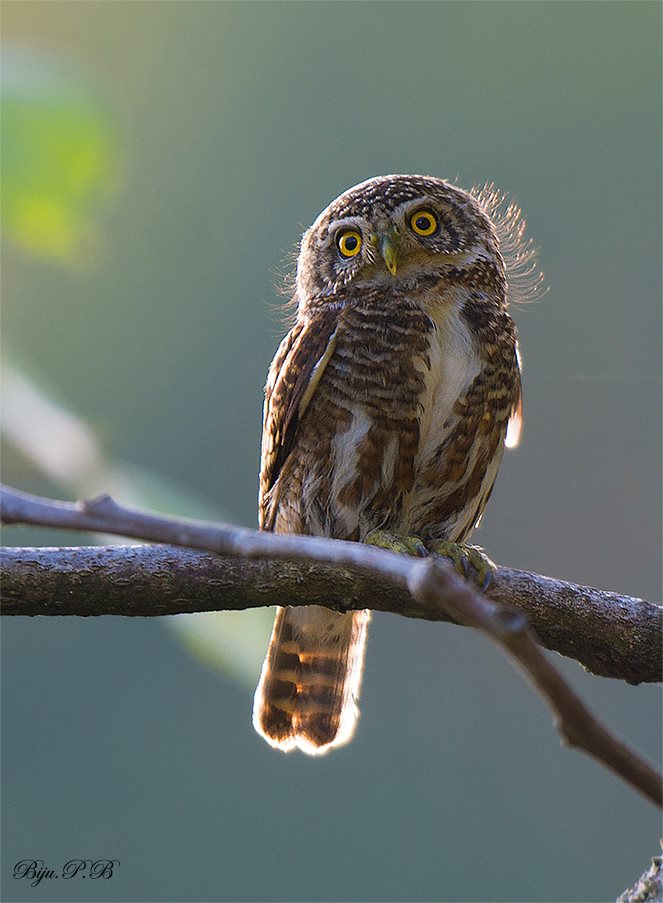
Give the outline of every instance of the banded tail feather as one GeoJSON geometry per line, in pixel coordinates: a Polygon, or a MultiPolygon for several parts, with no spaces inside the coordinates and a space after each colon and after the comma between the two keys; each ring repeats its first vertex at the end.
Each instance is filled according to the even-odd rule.
{"type": "Polygon", "coordinates": [[[363,611],[339,614],[318,606],[301,608],[278,608],[269,647],[255,696],[253,720],[256,730],[273,746],[286,752],[297,748],[310,755],[320,755],[349,741],[353,734],[359,712],[356,704],[362,677],[367,628],[371,612],[363,611]]]}

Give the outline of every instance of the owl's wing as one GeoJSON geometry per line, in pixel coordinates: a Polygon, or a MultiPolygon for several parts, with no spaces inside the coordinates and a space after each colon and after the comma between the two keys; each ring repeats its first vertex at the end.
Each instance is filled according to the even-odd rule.
{"type": "Polygon", "coordinates": [[[330,308],[311,319],[299,320],[283,340],[270,367],[265,393],[259,501],[259,520],[261,529],[272,530],[275,505],[269,505],[269,493],[274,486],[294,445],[298,424],[313,395],[327,364],[333,353],[339,312],[330,308]]]}

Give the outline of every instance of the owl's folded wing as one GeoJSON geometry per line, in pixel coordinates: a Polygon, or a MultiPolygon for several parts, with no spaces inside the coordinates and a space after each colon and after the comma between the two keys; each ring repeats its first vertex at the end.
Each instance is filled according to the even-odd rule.
{"type": "Polygon", "coordinates": [[[270,503],[270,494],[295,443],[298,424],[313,395],[328,362],[333,354],[339,312],[330,305],[330,309],[317,312],[314,319],[300,318],[281,343],[269,371],[265,393],[259,501],[259,519],[261,529],[269,530],[273,528],[275,505],[270,503]]]}

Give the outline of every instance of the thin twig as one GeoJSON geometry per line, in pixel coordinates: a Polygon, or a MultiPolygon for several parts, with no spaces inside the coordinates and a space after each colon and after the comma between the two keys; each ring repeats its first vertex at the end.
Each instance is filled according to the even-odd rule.
{"type": "Polygon", "coordinates": [[[524,616],[481,595],[440,558],[415,559],[359,544],[321,539],[316,537],[279,535],[162,517],[123,507],[106,495],[78,504],[52,501],[3,487],[0,502],[0,520],[5,523],[20,523],[110,533],[245,558],[319,562],[357,569],[367,576],[378,575],[404,584],[429,617],[442,610],[448,611],[458,622],[481,629],[508,654],[550,706],[563,741],[593,756],[657,805],[663,808],[663,790],[660,774],[638,754],[601,725],[537,646],[524,616]]]}

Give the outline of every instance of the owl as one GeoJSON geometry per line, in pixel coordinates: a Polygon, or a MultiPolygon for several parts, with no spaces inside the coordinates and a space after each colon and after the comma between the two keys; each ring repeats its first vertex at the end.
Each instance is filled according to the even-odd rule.
{"type": "MultiPolygon", "coordinates": [[[[516,330],[508,311],[508,295],[535,271],[519,210],[490,187],[467,192],[439,178],[416,175],[390,175],[370,179],[344,192],[323,211],[302,237],[295,282],[296,320],[277,351],[269,371],[265,396],[258,517],[263,530],[382,544],[424,554],[460,549],[479,521],[491,493],[505,445],[514,441],[521,418],[521,382],[516,330]]],[[[317,606],[287,608],[287,598],[277,614],[254,702],[254,727],[271,745],[286,752],[295,748],[319,756],[351,739],[356,721],[370,611],[339,613],[317,606]]]]}

